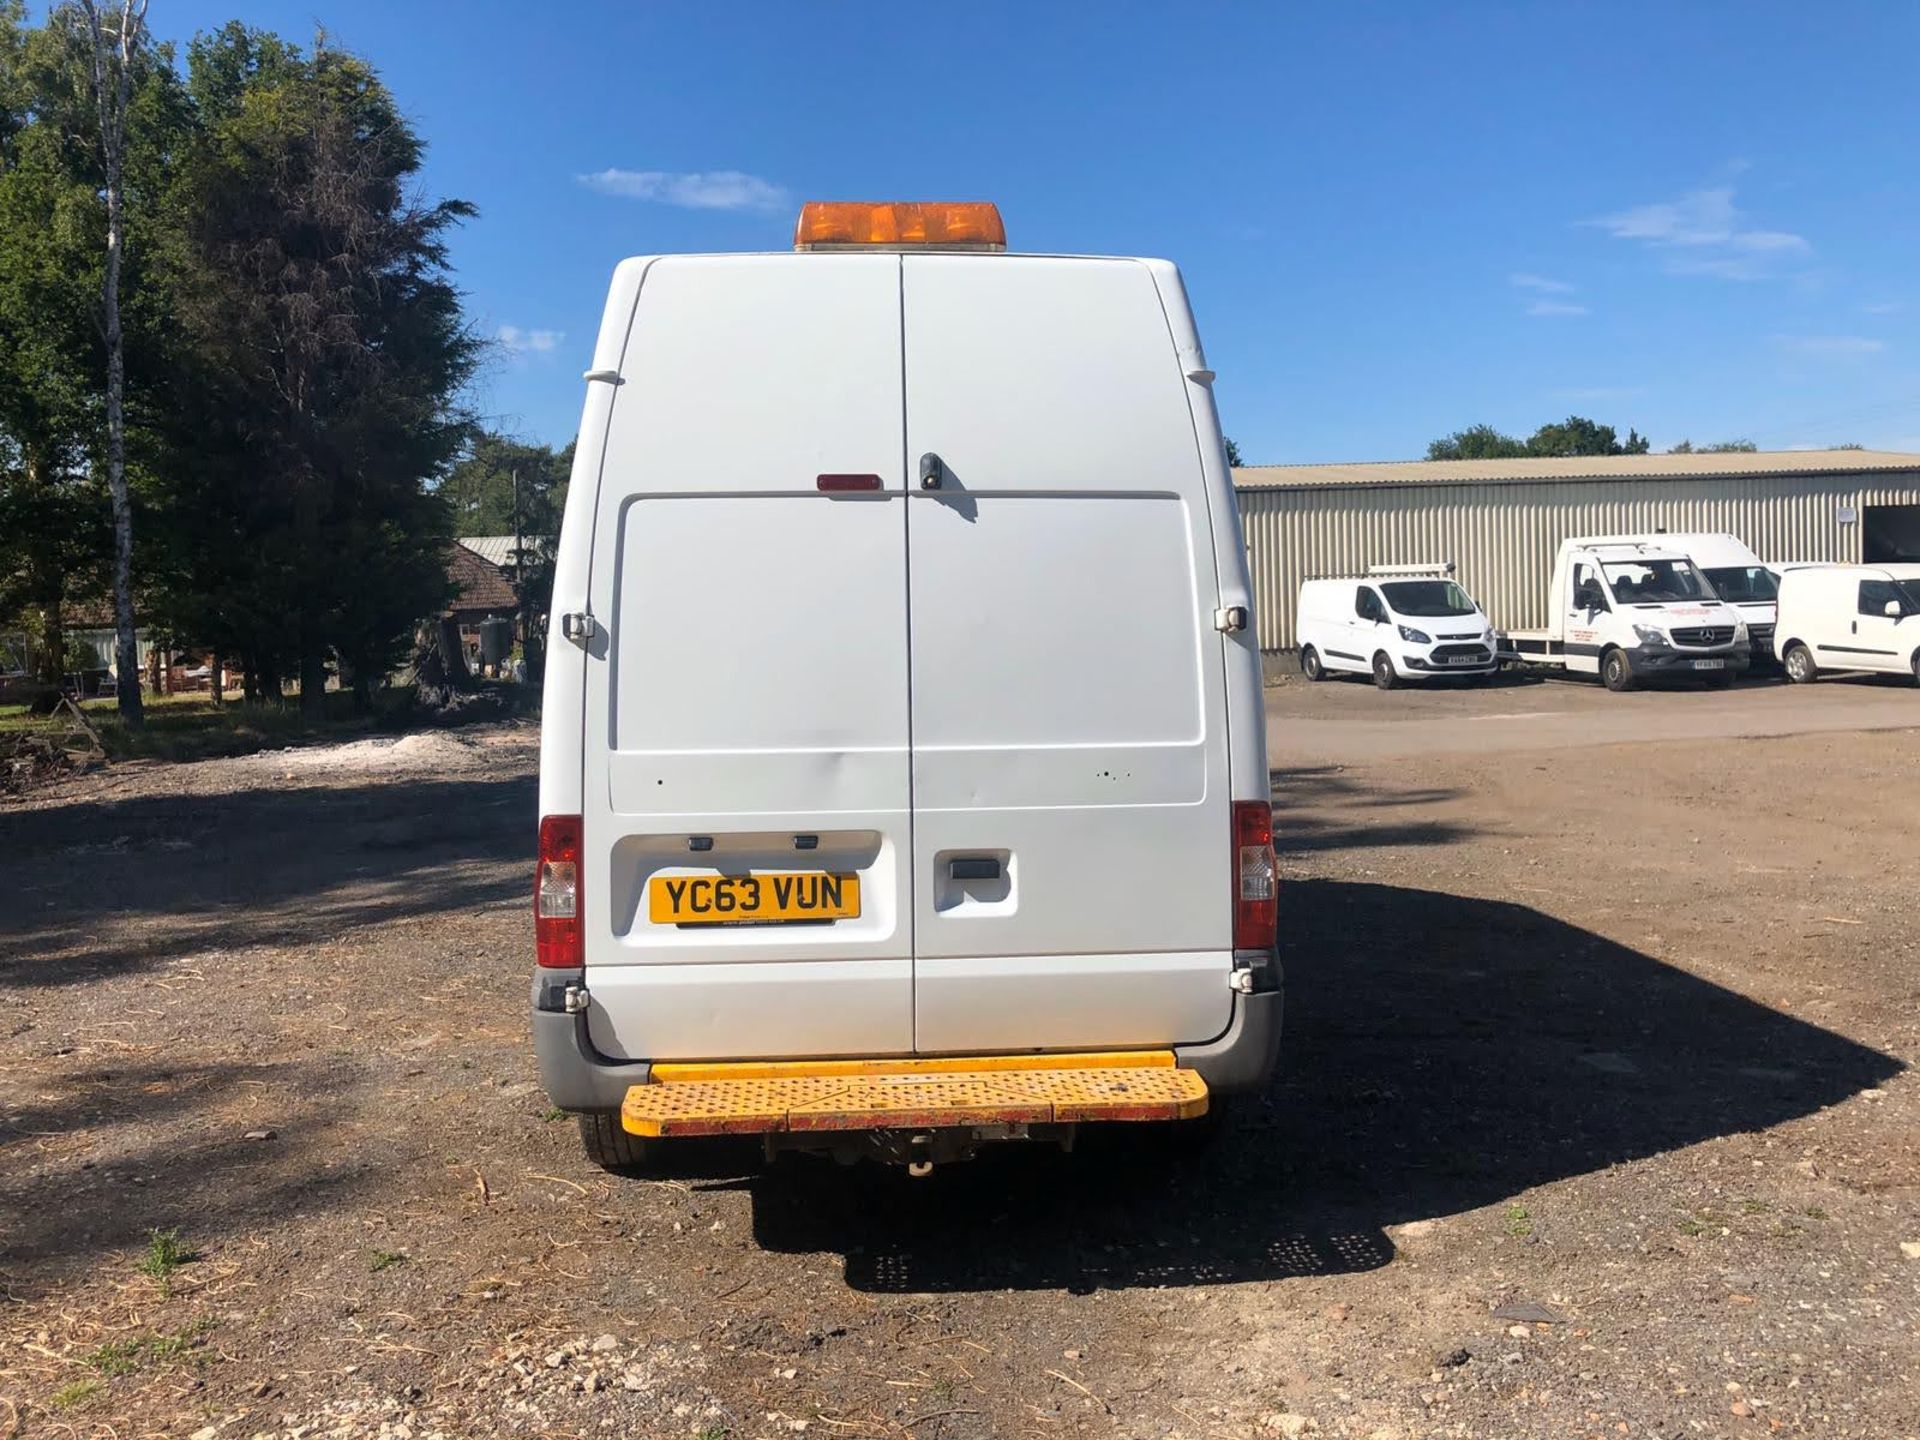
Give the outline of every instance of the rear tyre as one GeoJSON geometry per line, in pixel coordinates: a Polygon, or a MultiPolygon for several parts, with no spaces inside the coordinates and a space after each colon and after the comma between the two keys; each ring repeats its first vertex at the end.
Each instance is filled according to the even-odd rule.
{"type": "Polygon", "coordinates": [[[1390,657],[1383,651],[1375,654],[1372,663],[1372,674],[1375,685],[1382,690],[1393,690],[1398,686],[1399,681],[1390,657]]]}
{"type": "Polygon", "coordinates": [[[588,1159],[600,1168],[614,1174],[633,1175],[642,1173],[653,1159],[654,1151],[647,1140],[624,1131],[617,1112],[589,1112],[578,1114],[577,1119],[583,1148],[588,1159]]]}
{"type": "Polygon", "coordinates": [[[1617,649],[1610,649],[1601,658],[1601,676],[1606,689],[1615,693],[1623,693],[1635,689],[1635,677],[1625,652],[1617,649]]]}
{"type": "Polygon", "coordinates": [[[1920,651],[1916,651],[1911,660],[1911,667],[1916,685],[1920,685],[1920,651]]]}
{"type": "MultiPolygon", "coordinates": [[[[1805,644],[1796,641],[1790,644],[1783,657],[1784,670],[1789,681],[1798,684],[1812,683],[1818,676],[1818,669],[1810,650],[1805,644]]],[[[1920,660],[1915,664],[1920,667],[1920,660]]]]}
{"type": "Polygon", "coordinates": [[[1299,663],[1302,674],[1309,682],[1317,682],[1323,680],[1327,673],[1316,649],[1312,645],[1302,646],[1299,663]]]}

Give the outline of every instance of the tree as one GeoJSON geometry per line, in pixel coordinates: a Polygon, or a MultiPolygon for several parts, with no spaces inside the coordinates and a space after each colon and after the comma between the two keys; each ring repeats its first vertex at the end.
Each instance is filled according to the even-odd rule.
{"type": "Polygon", "coordinates": [[[1521,457],[1529,453],[1527,444],[1500,432],[1491,425],[1478,424],[1456,432],[1430,443],[1427,450],[1427,460],[1472,460],[1521,457]]]}
{"type": "Polygon", "coordinates": [[[468,536],[514,534],[554,538],[557,534],[572,463],[572,445],[557,453],[549,446],[520,442],[496,432],[481,430],[470,436],[464,452],[437,488],[451,511],[455,534],[468,536]]]}
{"type": "Polygon", "coordinates": [[[1225,451],[1227,462],[1230,468],[1239,468],[1244,464],[1239,447],[1232,437],[1223,437],[1225,451]]]}
{"type": "Polygon", "coordinates": [[[1690,440],[1684,439],[1668,449],[1668,454],[1721,453],[1752,453],[1757,451],[1758,447],[1753,441],[1742,438],[1727,441],[1701,445],[1696,447],[1690,440]]]}
{"type": "Polygon", "coordinates": [[[1601,425],[1585,417],[1569,416],[1565,421],[1541,426],[1527,442],[1527,453],[1542,456],[1595,456],[1647,453],[1651,444],[1635,430],[1630,430],[1627,442],[1620,442],[1613,426],[1601,425]]]}
{"type": "Polygon", "coordinates": [[[220,583],[181,589],[174,609],[182,623],[241,658],[259,693],[277,697],[282,678],[297,670],[303,713],[321,713],[329,657],[338,661],[361,703],[407,648],[415,621],[445,604],[451,515],[436,487],[471,429],[456,401],[479,352],[447,273],[445,232],[474,211],[462,201],[423,202],[413,191],[424,147],[371,66],[320,41],[310,53],[234,22],[190,47],[188,83],[199,139],[182,172],[177,249],[181,323],[192,348],[174,448],[193,456],[192,473],[173,474],[181,499],[172,516],[183,574],[220,583]]]}
{"type": "Polygon", "coordinates": [[[141,48],[148,0],[122,0],[117,21],[104,19],[97,0],[79,0],[91,39],[92,86],[97,108],[106,207],[105,270],[102,289],[106,356],[106,464],[114,531],[113,589],[116,637],[116,688],[119,713],[130,730],[144,725],[136,646],[132,590],[132,514],[126,474],[125,411],[125,357],[120,304],[121,273],[125,239],[124,178],[127,121],[136,57],[141,48]]]}
{"type": "Polygon", "coordinates": [[[1612,426],[1600,425],[1586,417],[1569,416],[1566,420],[1541,426],[1524,442],[1482,423],[1431,442],[1426,453],[1429,460],[1641,454],[1649,452],[1651,442],[1632,429],[1623,443],[1612,426]]]}

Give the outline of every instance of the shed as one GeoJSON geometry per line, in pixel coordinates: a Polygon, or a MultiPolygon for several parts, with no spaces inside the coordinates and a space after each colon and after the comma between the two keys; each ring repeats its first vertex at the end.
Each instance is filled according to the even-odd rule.
{"type": "Polygon", "coordinates": [[[1294,613],[1299,583],[1312,576],[1357,574],[1371,565],[1454,562],[1457,576],[1499,627],[1542,627],[1553,560],[1560,541],[1573,535],[1673,531],[1734,533],[1770,562],[1920,560],[1920,454],[1859,449],[1430,461],[1241,467],[1234,471],[1236,494],[1249,552],[1261,644],[1269,652],[1295,649],[1294,613]]]}

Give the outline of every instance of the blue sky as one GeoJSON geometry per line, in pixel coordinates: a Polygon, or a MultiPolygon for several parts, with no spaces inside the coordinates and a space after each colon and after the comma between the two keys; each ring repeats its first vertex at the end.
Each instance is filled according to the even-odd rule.
{"type": "Polygon", "coordinates": [[[177,39],[235,15],[305,41],[317,27],[376,63],[429,142],[428,191],[478,204],[453,253],[475,322],[500,342],[473,398],[499,429],[559,444],[573,434],[608,273],[623,255],[786,247],[801,198],[985,198],[1000,204],[1014,249],[1170,256],[1185,270],[1227,427],[1251,462],[1415,458],[1433,436],[1482,420],[1521,433],[1573,411],[1650,434],[1657,446],[1746,436],[1771,449],[1848,442],[1920,451],[1920,92],[1920,5],[1832,3],[1378,4],[580,4],[568,7],[382,0],[153,0],[151,24],[177,39]]]}

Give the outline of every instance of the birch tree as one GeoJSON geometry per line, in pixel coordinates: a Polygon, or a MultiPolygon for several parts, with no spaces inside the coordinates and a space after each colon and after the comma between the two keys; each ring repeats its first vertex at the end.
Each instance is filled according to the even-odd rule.
{"type": "Polygon", "coordinates": [[[116,685],[119,714],[130,730],[142,728],[144,721],[132,595],[132,516],[126,473],[125,416],[125,361],[120,309],[120,285],[125,233],[123,182],[126,130],[134,63],[144,29],[148,0],[121,0],[117,16],[102,9],[101,0],[79,0],[91,43],[92,87],[97,108],[107,218],[103,321],[106,356],[106,463],[114,532],[113,584],[116,640],[116,685]]]}

